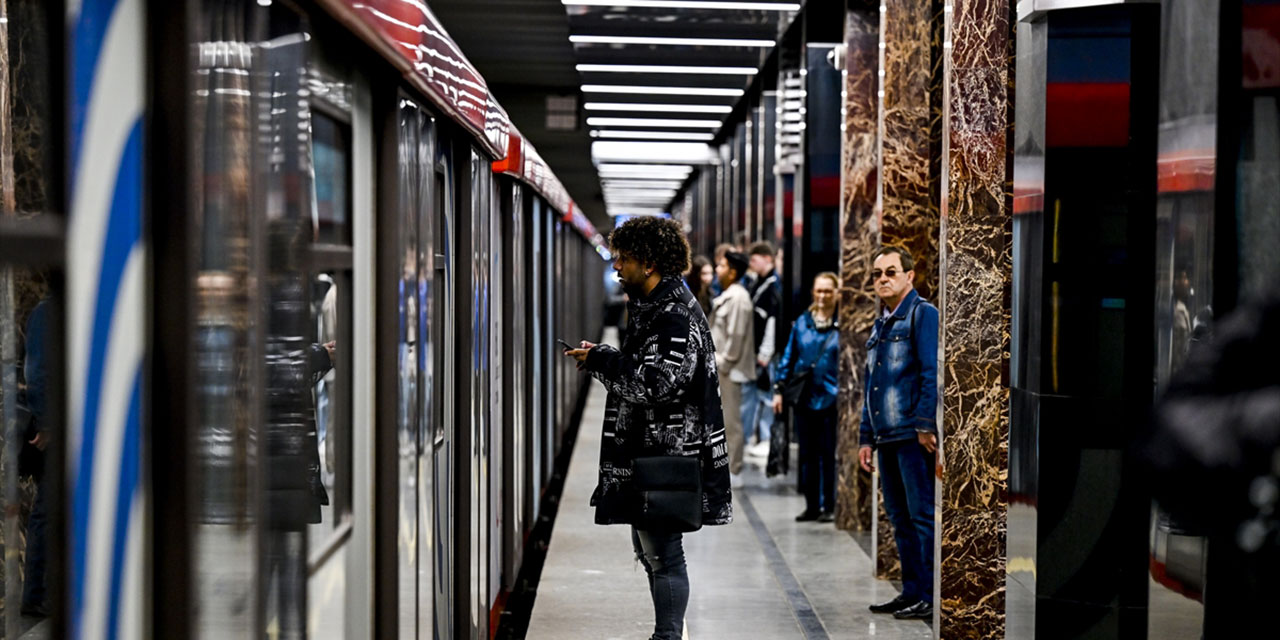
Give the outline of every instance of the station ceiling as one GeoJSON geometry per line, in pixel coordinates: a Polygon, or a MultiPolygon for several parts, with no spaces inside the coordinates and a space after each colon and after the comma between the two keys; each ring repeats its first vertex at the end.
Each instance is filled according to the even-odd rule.
{"type": "Polygon", "coordinates": [[[706,150],[698,148],[711,140],[799,8],[799,0],[724,1],[720,0],[432,0],[429,5],[483,76],[520,131],[530,139],[592,222],[601,229],[612,228],[611,215],[659,212],[675,193],[670,184],[688,173],[680,168],[705,161],[706,150]],[[576,131],[549,130],[547,126],[548,96],[569,96],[577,100],[576,131]],[[598,147],[594,163],[592,151],[593,141],[620,143],[598,147]]]}

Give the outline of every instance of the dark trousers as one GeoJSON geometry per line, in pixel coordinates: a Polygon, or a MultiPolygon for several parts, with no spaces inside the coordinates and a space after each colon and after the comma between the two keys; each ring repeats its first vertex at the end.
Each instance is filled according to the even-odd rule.
{"type": "Polygon", "coordinates": [[[834,406],[820,410],[798,409],[795,414],[799,446],[799,484],[806,501],[806,511],[812,513],[833,511],[835,507],[835,483],[836,479],[835,462],[837,443],[837,412],[834,406]]]}
{"type": "Polygon", "coordinates": [[[47,605],[45,580],[48,516],[46,498],[46,481],[41,477],[36,483],[36,491],[34,503],[27,525],[24,579],[22,601],[23,607],[39,607],[47,605]]]}
{"type": "Polygon", "coordinates": [[[935,456],[924,449],[916,439],[886,443],[879,448],[879,470],[885,509],[892,525],[903,573],[903,596],[932,603],[933,579],[932,574],[934,542],[934,478],[935,456]]]}
{"type": "Polygon", "coordinates": [[[644,567],[648,578],[655,614],[655,629],[652,640],[678,640],[682,637],[683,625],[689,597],[689,583],[682,543],[682,534],[678,532],[672,533],[646,531],[632,527],[632,540],[636,555],[644,567]]]}

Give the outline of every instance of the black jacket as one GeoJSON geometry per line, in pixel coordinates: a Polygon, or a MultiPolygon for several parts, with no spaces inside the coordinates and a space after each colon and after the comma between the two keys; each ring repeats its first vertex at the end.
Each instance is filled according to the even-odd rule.
{"type": "Polygon", "coordinates": [[[712,339],[705,315],[689,290],[678,277],[664,278],[647,298],[634,297],[628,305],[629,330],[621,350],[604,344],[590,350],[584,368],[605,385],[608,394],[600,456],[599,483],[591,499],[597,524],[630,524],[630,485],[633,460],[640,456],[673,455],[696,457],[702,462],[703,523],[709,525],[728,524],[732,519],[727,450],[712,339]]]}

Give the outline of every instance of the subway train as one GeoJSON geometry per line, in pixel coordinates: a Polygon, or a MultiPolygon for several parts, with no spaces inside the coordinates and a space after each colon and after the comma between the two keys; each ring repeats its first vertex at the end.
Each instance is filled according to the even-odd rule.
{"type": "MultiPolygon", "coordinates": [[[[556,461],[582,408],[588,381],[559,354],[555,339],[597,341],[603,329],[608,246],[527,139],[515,128],[480,76],[424,3],[416,0],[174,0],[9,0],[5,27],[11,53],[0,64],[17,91],[1,116],[6,141],[16,140],[17,203],[0,214],[0,327],[5,347],[3,399],[34,392],[39,369],[50,400],[28,420],[53,436],[42,476],[16,475],[13,402],[6,402],[5,500],[11,514],[41,511],[51,524],[43,536],[28,528],[23,550],[15,517],[6,525],[7,558],[43,542],[48,547],[46,632],[54,638],[419,638],[490,637],[518,578],[556,461]],[[33,486],[49,497],[45,507],[30,506],[33,486]]],[[[7,565],[3,637],[18,638],[37,619],[18,615],[16,562],[7,565]]]]}

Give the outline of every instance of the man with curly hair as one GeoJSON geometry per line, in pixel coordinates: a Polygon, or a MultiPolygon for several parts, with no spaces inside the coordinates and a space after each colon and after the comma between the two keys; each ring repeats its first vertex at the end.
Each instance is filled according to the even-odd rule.
{"type": "Polygon", "coordinates": [[[598,485],[591,499],[597,524],[632,524],[632,544],[648,575],[655,612],[655,639],[680,639],[689,595],[689,585],[680,532],[642,530],[635,526],[631,479],[635,458],[653,456],[687,456],[701,461],[702,525],[728,524],[732,519],[727,450],[714,347],[706,316],[680,276],[689,266],[689,247],[679,224],[669,219],[642,217],[631,219],[613,231],[609,239],[619,277],[627,293],[630,328],[621,348],[582,341],[579,348],[564,352],[605,385],[608,392],[601,447],[598,485]]]}

